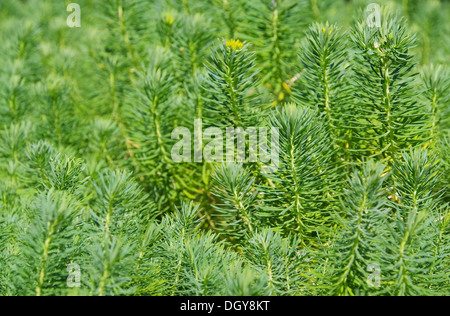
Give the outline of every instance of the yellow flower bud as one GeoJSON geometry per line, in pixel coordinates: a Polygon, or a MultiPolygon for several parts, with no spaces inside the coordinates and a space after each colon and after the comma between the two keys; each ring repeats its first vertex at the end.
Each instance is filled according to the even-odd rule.
{"type": "Polygon", "coordinates": [[[241,41],[237,40],[234,40],[232,39],[228,41],[227,40],[226,45],[227,47],[231,47],[234,50],[238,50],[242,49],[244,45],[241,41]]]}

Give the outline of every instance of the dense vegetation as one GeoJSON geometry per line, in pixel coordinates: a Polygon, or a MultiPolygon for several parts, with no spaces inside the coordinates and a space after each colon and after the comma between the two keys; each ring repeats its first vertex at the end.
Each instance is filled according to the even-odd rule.
{"type": "Polygon", "coordinates": [[[377,1],[382,7],[380,28],[367,23],[369,0],[76,0],[81,9],[81,27],[68,28],[67,0],[0,0],[0,5],[1,55],[0,92],[0,295],[450,295],[450,240],[449,187],[450,121],[449,77],[450,43],[450,2],[435,0],[377,1]],[[176,126],[194,130],[194,119],[202,119],[204,127],[279,127],[279,142],[279,168],[273,173],[260,172],[271,167],[265,160],[228,162],[175,162],[170,153],[178,140],[171,136],[176,126]]]}

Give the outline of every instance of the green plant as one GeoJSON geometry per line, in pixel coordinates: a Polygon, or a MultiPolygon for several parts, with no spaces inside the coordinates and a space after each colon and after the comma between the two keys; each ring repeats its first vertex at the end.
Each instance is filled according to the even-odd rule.
{"type": "Polygon", "coordinates": [[[362,172],[356,169],[350,181],[350,188],[346,191],[342,200],[343,216],[339,221],[343,227],[336,237],[335,243],[329,254],[335,264],[329,285],[331,289],[331,293],[335,295],[362,295],[371,290],[367,288],[367,280],[369,276],[367,268],[373,263],[380,262],[380,241],[385,238],[385,232],[379,227],[385,216],[385,192],[383,184],[385,178],[383,165],[368,162],[363,168],[362,172]]]}
{"type": "Polygon", "coordinates": [[[425,106],[416,100],[417,95],[414,89],[415,74],[413,56],[411,52],[414,45],[414,36],[410,35],[407,30],[406,22],[395,18],[385,19],[381,28],[372,28],[363,23],[358,23],[352,34],[352,38],[359,53],[358,56],[361,66],[355,69],[356,101],[349,118],[352,124],[352,140],[360,145],[353,149],[358,153],[362,152],[366,155],[380,155],[390,161],[396,160],[398,152],[411,146],[417,146],[424,143],[429,138],[422,133],[426,130],[428,112],[425,106]]]}
{"type": "Polygon", "coordinates": [[[0,69],[0,296],[47,295],[137,296],[152,295],[450,295],[449,139],[449,27],[445,22],[450,10],[448,1],[381,0],[381,27],[369,24],[366,0],[251,0],[155,0],[77,1],[82,11],[82,27],[68,28],[65,1],[0,1],[0,69]],[[222,145],[239,142],[245,149],[212,161],[198,155],[211,149],[211,134],[197,135],[208,127],[226,134],[227,127],[234,131],[222,145]],[[172,157],[177,127],[191,133],[189,159],[178,163],[172,157]],[[258,147],[253,145],[252,127],[269,132],[257,135],[258,147]],[[267,162],[266,155],[279,158],[267,162]]]}

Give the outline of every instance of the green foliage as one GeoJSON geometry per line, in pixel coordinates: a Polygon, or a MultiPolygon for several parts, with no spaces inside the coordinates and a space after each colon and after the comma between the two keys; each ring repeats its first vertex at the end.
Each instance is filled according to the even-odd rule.
{"type": "Polygon", "coordinates": [[[232,164],[228,165],[222,165],[221,169],[216,171],[213,177],[215,181],[215,190],[214,194],[224,202],[216,206],[218,214],[221,218],[218,219],[218,229],[225,234],[234,238],[247,240],[247,237],[252,235],[255,231],[256,221],[254,205],[257,197],[257,193],[253,188],[255,180],[248,171],[244,169],[242,165],[237,165],[232,164]]]}
{"type": "Polygon", "coordinates": [[[345,135],[333,135],[333,133],[341,133],[346,130],[342,121],[342,114],[345,113],[345,107],[349,102],[349,92],[350,86],[347,79],[349,63],[346,61],[349,59],[348,48],[344,35],[340,32],[336,25],[322,24],[315,23],[309,30],[306,37],[306,42],[300,53],[301,64],[304,72],[300,77],[299,83],[296,83],[297,93],[296,98],[300,103],[305,104],[314,109],[325,116],[329,132],[336,142],[338,137],[342,138],[345,135]]]}
{"type": "Polygon", "coordinates": [[[314,240],[320,232],[327,229],[331,223],[330,219],[339,190],[337,185],[339,181],[336,164],[332,162],[333,152],[331,140],[324,124],[314,111],[291,104],[273,115],[271,124],[280,128],[279,150],[280,166],[277,172],[267,175],[274,185],[261,189],[265,194],[263,211],[269,217],[273,225],[281,229],[286,234],[294,232],[300,235],[302,243],[306,244],[314,240]]]}
{"type": "Polygon", "coordinates": [[[281,235],[270,230],[266,230],[255,234],[249,241],[249,243],[245,250],[250,261],[261,274],[266,276],[268,281],[267,285],[267,289],[270,295],[288,295],[292,293],[302,293],[301,284],[302,265],[301,257],[298,253],[299,241],[295,238],[289,238],[283,239],[281,235]]]}
{"type": "Polygon", "coordinates": [[[82,27],[67,27],[66,1],[0,1],[0,57],[0,296],[35,295],[147,296],[203,295],[450,295],[450,240],[449,191],[450,178],[449,79],[450,42],[448,18],[450,5],[447,1],[382,0],[381,28],[368,26],[365,0],[210,0],[126,0],[104,1],[80,0],[82,27]],[[236,132],[227,141],[246,145],[244,151],[210,162],[198,154],[211,148],[210,127],[225,134],[228,127],[236,132]],[[177,127],[190,132],[191,161],[175,162],[172,157],[177,127]],[[251,127],[267,130],[268,146],[264,146],[265,135],[258,134],[259,145],[252,149],[251,127]],[[266,162],[268,154],[280,158],[266,162]]]}
{"type": "MultiPolygon", "coordinates": [[[[430,268],[439,257],[434,257],[433,241],[438,241],[438,231],[433,223],[440,220],[438,216],[439,199],[434,191],[438,176],[437,170],[438,162],[435,157],[428,157],[427,152],[416,150],[403,153],[403,163],[397,162],[394,166],[393,176],[394,180],[395,199],[392,203],[393,214],[386,224],[389,229],[390,233],[384,244],[385,250],[384,260],[386,280],[391,285],[385,289],[391,295],[416,295],[431,294],[430,289],[435,282],[440,283],[447,278],[440,272],[445,270],[430,274],[430,268]]],[[[441,265],[438,269],[446,268],[441,265]]],[[[449,289],[443,289],[445,293],[449,289]]]]}
{"type": "Polygon", "coordinates": [[[37,197],[35,205],[30,205],[29,216],[30,227],[24,232],[19,240],[20,257],[15,261],[13,269],[17,272],[16,279],[11,280],[10,286],[20,293],[27,295],[59,295],[63,293],[65,286],[64,282],[61,282],[61,278],[65,273],[65,267],[64,262],[67,262],[74,250],[72,248],[73,243],[72,241],[76,236],[77,226],[74,220],[76,213],[80,211],[79,207],[65,193],[51,190],[48,193],[44,193],[37,197]]]}
{"type": "Polygon", "coordinates": [[[411,52],[414,45],[414,37],[408,33],[406,22],[395,18],[385,19],[381,28],[372,28],[363,23],[357,24],[352,34],[352,38],[358,50],[359,67],[355,69],[356,96],[358,100],[353,109],[356,114],[356,119],[352,116],[348,117],[352,123],[353,139],[363,143],[353,150],[370,155],[381,155],[389,160],[395,160],[399,150],[407,149],[411,145],[419,145],[428,139],[422,135],[426,128],[428,114],[425,107],[416,100],[417,96],[414,90],[414,83],[415,77],[413,56],[411,52]]]}
{"type": "Polygon", "coordinates": [[[431,117],[430,137],[433,143],[444,137],[450,128],[450,123],[448,113],[449,96],[447,92],[450,87],[449,71],[441,66],[436,67],[432,65],[425,70],[422,77],[425,87],[425,92],[424,96],[429,108],[432,118],[431,117]]]}
{"type": "Polygon", "coordinates": [[[296,55],[296,49],[299,45],[299,40],[295,33],[307,24],[298,18],[304,13],[304,1],[280,0],[268,1],[257,0],[253,1],[247,1],[244,8],[247,13],[245,20],[246,27],[241,31],[243,39],[250,41],[256,47],[258,66],[260,67],[262,75],[262,81],[268,88],[276,102],[283,102],[290,93],[290,90],[286,83],[290,81],[295,75],[294,70],[291,66],[295,63],[296,55]]]}
{"type": "Polygon", "coordinates": [[[369,274],[367,268],[372,262],[380,262],[380,249],[379,240],[384,239],[384,232],[378,228],[383,219],[385,203],[385,193],[383,189],[384,175],[384,166],[370,162],[363,167],[362,173],[355,169],[354,175],[350,180],[350,189],[347,189],[342,199],[342,206],[345,217],[340,219],[343,229],[339,232],[330,255],[335,264],[332,278],[330,284],[332,295],[363,295],[367,291],[367,281],[369,274]]]}
{"type": "Polygon", "coordinates": [[[209,80],[206,80],[205,88],[209,95],[205,103],[205,116],[209,122],[214,122],[215,126],[234,126],[241,127],[254,126],[257,122],[258,99],[256,97],[255,93],[251,94],[250,90],[258,84],[256,65],[254,58],[254,54],[248,50],[248,46],[238,41],[230,40],[232,41],[221,43],[212,55],[211,59],[206,66],[208,73],[209,80]]]}

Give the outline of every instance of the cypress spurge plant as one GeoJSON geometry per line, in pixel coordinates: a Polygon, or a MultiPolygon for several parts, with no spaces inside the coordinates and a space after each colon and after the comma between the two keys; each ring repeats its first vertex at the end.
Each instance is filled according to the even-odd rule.
{"type": "Polygon", "coordinates": [[[445,267],[436,267],[430,276],[430,268],[439,257],[434,257],[433,241],[439,241],[439,232],[433,223],[442,219],[438,218],[439,196],[435,191],[438,177],[438,160],[426,151],[414,150],[402,153],[402,161],[397,162],[394,166],[393,176],[396,199],[391,204],[392,210],[391,219],[385,223],[386,229],[390,234],[383,244],[384,251],[383,255],[386,280],[390,284],[381,292],[387,292],[392,295],[419,295],[437,293],[431,291],[430,286],[441,278],[446,278],[440,271],[445,271],[445,267]]]}
{"type": "Polygon", "coordinates": [[[8,43],[6,43],[2,50],[2,67],[4,70],[0,78],[3,88],[0,93],[0,122],[2,125],[9,122],[17,123],[31,112],[27,106],[30,96],[30,85],[33,80],[31,70],[35,70],[36,59],[36,55],[32,53],[32,48],[36,42],[38,31],[29,25],[22,25],[11,32],[12,37],[8,43]]]}
{"type": "Polygon", "coordinates": [[[10,286],[14,288],[16,294],[25,295],[56,295],[61,294],[65,286],[65,270],[64,263],[70,257],[72,250],[70,246],[74,237],[75,228],[74,217],[79,208],[65,192],[52,190],[42,193],[37,199],[35,205],[31,205],[30,214],[37,214],[30,218],[31,223],[29,227],[21,237],[19,242],[20,244],[21,255],[16,261],[14,268],[18,272],[16,276],[17,278],[10,286]],[[32,212],[33,209],[40,209],[39,213],[32,212]]]}
{"type": "Polygon", "coordinates": [[[274,113],[271,120],[271,125],[279,128],[279,141],[280,165],[278,170],[272,174],[268,174],[267,178],[272,181],[273,185],[261,189],[264,194],[264,204],[260,209],[265,213],[272,225],[281,228],[284,233],[294,232],[299,235],[303,244],[309,244],[319,232],[325,230],[331,223],[331,217],[337,196],[336,184],[340,182],[336,175],[336,167],[332,160],[334,151],[326,127],[316,112],[305,107],[298,107],[294,104],[289,104],[284,108],[274,113]]]}
{"type": "Polygon", "coordinates": [[[347,41],[345,37],[336,25],[323,24],[315,23],[308,31],[306,37],[306,41],[300,53],[300,60],[302,72],[298,81],[295,85],[294,97],[300,104],[305,104],[321,113],[326,121],[331,136],[335,142],[345,135],[335,135],[335,133],[342,133],[346,131],[344,122],[342,122],[342,114],[346,112],[345,109],[349,102],[350,92],[348,62],[349,57],[348,50],[347,41]]]}
{"type": "Polygon", "coordinates": [[[450,216],[449,215],[449,208],[448,204],[445,204],[437,208],[436,217],[433,228],[436,229],[436,237],[433,243],[433,253],[434,259],[429,271],[429,275],[435,276],[434,277],[435,282],[428,287],[433,291],[438,292],[442,295],[449,295],[449,283],[448,276],[450,272],[449,269],[449,256],[450,252],[449,241],[450,236],[449,227],[450,216]]]}
{"type": "Polygon", "coordinates": [[[192,80],[195,76],[197,72],[203,69],[203,65],[211,50],[211,47],[214,42],[213,32],[210,20],[203,15],[197,14],[196,15],[183,18],[179,20],[179,28],[173,37],[171,45],[175,56],[175,68],[179,77],[179,81],[184,83],[192,80]]]}
{"type": "Polygon", "coordinates": [[[98,183],[93,183],[97,196],[97,206],[92,214],[95,225],[100,233],[94,237],[90,252],[95,259],[90,269],[93,280],[98,280],[91,285],[91,294],[102,296],[124,293],[129,293],[130,289],[125,286],[130,280],[131,269],[135,263],[136,258],[130,254],[138,251],[135,243],[149,243],[149,241],[139,241],[145,235],[144,226],[150,218],[145,212],[152,207],[145,203],[146,197],[136,183],[131,180],[131,175],[124,172],[104,172],[99,175],[98,183]]]}
{"type": "Polygon", "coordinates": [[[296,56],[295,50],[299,45],[299,41],[298,32],[304,28],[305,24],[301,19],[297,18],[303,14],[304,5],[303,1],[281,0],[267,1],[258,0],[245,3],[245,9],[247,13],[246,22],[250,26],[242,30],[242,38],[252,42],[256,47],[256,52],[259,66],[261,69],[261,78],[262,82],[267,88],[271,94],[275,104],[285,102],[289,97],[291,93],[290,87],[291,83],[290,80],[295,77],[294,68],[296,56]]]}
{"type": "Polygon", "coordinates": [[[217,215],[217,229],[223,234],[239,241],[246,242],[248,237],[253,235],[256,229],[258,220],[255,207],[258,192],[255,189],[255,179],[248,170],[244,168],[242,164],[224,164],[216,170],[213,176],[214,182],[213,193],[222,202],[216,205],[217,215]]]}
{"type": "Polygon", "coordinates": [[[258,83],[256,63],[254,53],[249,50],[249,45],[245,44],[238,40],[231,40],[222,42],[214,51],[210,60],[205,64],[208,71],[208,76],[204,87],[207,92],[206,99],[204,105],[205,110],[204,117],[209,123],[219,127],[242,127],[255,126],[258,121],[258,109],[260,103],[254,90],[258,83]]]}
{"type": "MultiPolygon", "coordinates": [[[[439,143],[440,152],[443,163],[442,164],[443,173],[440,180],[441,184],[441,185],[444,189],[449,187],[450,183],[450,160],[448,159],[450,152],[450,133],[447,133],[447,137],[446,135],[439,143]]],[[[445,190],[444,194],[447,202],[449,201],[449,194],[448,190],[445,190]]]]}
{"type": "Polygon", "coordinates": [[[139,73],[140,79],[134,100],[127,110],[130,124],[129,129],[131,136],[133,151],[143,177],[150,183],[144,183],[151,186],[156,198],[155,202],[159,204],[161,208],[171,207],[176,194],[176,190],[171,179],[174,173],[171,160],[169,143],[170,139],[170,132],[174,127],[172,122],[176,116],[176,108],[172,101],[176,86],[175,77],[168,71],[171,69],[169,52],[163,48],[158,48],[153,51],[153,59],[148,65],[145,72],[139,73]],[[164,173],[164,177],[159,176],[164,173]]]}
{"type": "Polygon", "coordinates": [[[429,111],[431,115],[430,129],[430,142],[435,143],[441,138],[445,137],[446,133],[450,128],[450,122],[447,114],[449,113],[449,103],[450,101],[448,91],[450,87],[449,71],[445,68],[441,66],[432,66],[425,69],[422,76],[422,80],[425,86],[425,91],[424,95],[425,101],[429,107],[429,111]]]}
{"type": "Polygon", "coordinates": [[[150,205],[146,204],[147,196],[141,192],[142,189],[131,179],[131,174],[119,171],[117,172],[105,172],[98,175],[98,183],[93,183],[97,196],[97,206],[94,211],[96,220],[106,236],[127,233],[123,229],[130,230],[135,225],[139,228],[139,220],[144,218],[144,213],[147,207],[151,209],[150,205]]]}
{"type": "Polygon", "coordinates": [[[357,65],[354,69],[355,73],[355,97],[354,106],[349,111],[347,121],[351,130],[354,141],[354,147],[352,148],[357,156],[363,155],[384,158],[390,161],[397,159],[398,152],[407,148],[412,145],[420,145],[429,138],[423,134],[427,131],[427,124],[428,114],[426,106],[417,101],[416,76],[414,69],[415,62],[412,53],[416,36],[409,34],[405,20],[397,18],[385,18],[381,27],[371,27],[365,22],[358,23],[353,29],[351,36],[356,48],[357,65]]]}
{"type": "Polygon", "coordinates": [[[187,274],[187,283],[183,285],[183,294],[202,296],[214,295],[214,293],[223,293],[224,275],[221,271],[227,271],[227,275],[229,268],[228,263],[237,261],[238,255],[226,249],[225,244],[219,241],[219,236],[212,233],[206,233],[199,239],[196,237],[188,239],[185,250],[186,252],[186,261],[188,265],[187,274]]]}
{"type": "Polygon", "coordinates": [[[92,259],[88,272],[90,276],[91,283],[87,285],[90,287],[89,295],[100,296],[125,295],[131,292],[126,290],[126,286],[130,280],[131,270],[133,264],[131,252],[132,247],[129,243],[124,243],[115,236],[98,236],[97,238],[93,238],[91,247],[88,248],[89,254],[92,259]]]}
{"type": "Polygon", "coordinates": [[[103,1],[80,0],[82,28],[69,28],[65,22],[65,3],[56,0],[0,1],[0,57],[0,295],[168,295],[441,295],[449,293],[449,140],[448,25],[444,24],[450,8],[446,1],[389,1],[389,8],[403,8],[409,24],[383,10],[380,27],[371,27],[362,13],[364,21],[349,27],[349,20],[366,1],[322,0],[125,0],[103,1]],[[258,146],[228,155],[227,164],[203,158],[225,158],[217,149],[228,127],[227,144],[245,137],[245,145],[252,143],[251,129],[267,128],[271,144],[264,148],[264,135],[257,133],[258,146]],[[171,152],[176,150],[175,127],[192,134],[194,125],[204,138],[190,139],[194,154],[187,152],[185,161],[175,162],[171,152]],[[262,159],[278,150],[279,162],[262,159]]]}
{"type": "Polygon", "coordinates": [[[156,295],[162,291],[164,287],[164,280],[158,277],[161,273],[161,267],[157,261],[158,242],[161,236],[160,226],[151,220],[146,229],[141,236],[139,241],[137,258],[135,262],[134,271],[132,275],[132,280],[130,285],[133,287],[133,294],[138,295],[156,295]]]}
{"type": "MultiPolygon", "coordinates": [[[[0,224],[3,230],[0,233],[0,265],[1,269],[0,276],[0,285],[1,293],[4,295],[7,291],[8,286],[7,281],[6,274],[9,269],[8,264],[7,265],[9,259],[10,253],[9,248],[8,250],[9,244],[8,240],[12,233],[9,224],[6,219],[2,217],[0,220],[0,224]]],[[[5,212],[3,205],[2,207],[2,212],[5,212]]]]}
{"type": "Polygon", "coordinates": [[[225,295],[234,296],[267,296],[269,293],[267,285],[268,283],[266,275],[261,275],[258,271],[248,266],[242,269],[242,263],[236,261],[234,265],[230,269],[230,273],[226,279],[226,290],[225,295]]]}
{"type": "Polygon", "coordinates": [[[120,161],[128,155],[127,150],[126,142],[120,131],[119,124],[112,120],[108,119],[97,119],[90,124],[90,129],[92,133],[86,142],[90,145],[86,149],[86,154],[92,157],[94,157],[93,160],[101,164],[105,164],[114,169],[127,163],[126,161],[120,161]]]}
{"type": "Polygon", "coordinates": [[[162,264],[168,268],[163,271],[166,280],[174,280],[170,284],[166,284],[168,293],[171,295],[175,295],[180,288],[179,283],[184,282],[185,275],[186,255],[185,250],[187,239],[195,234],[201,222],[198,216],[199,214],[199,208],[194,206],[191,204],[183,204],[181,209],[177,209],[174,216],[167,216],[163,219],[162,224],[166,229],[164,232],[162,260],[162,264]],[[176,223],[178,225],[172,225],[176,223]]]}
{"type": "Polygon", "coordinates": [[[268,281],[266,288],[270,295],[286,295],[292,291],[301,292],[300,286],[302,285],[302,259],[298,252],[299,246],[299,239],[294,237],[283,238],[280,234],[268,229],[256,233],[249,240],[249,242],[245,249],[248,257],[260,273],[266,277],[268,281]]]}
{"type": "Polygon", "coordinates": [[[45,134],[46,139],[50,139],[54,137],[54,142],[59,145],[70,143],[71,132],[77,128],[73,112],[74,109],[73,104],[68,98],[70,95],[70,88],[67,83],[63,79],[51,76],[49,76],[46,83],[41,87],[39,87],[37,93],[40,97],[42,105],[40,108],[42,112],[41,114],[43,127],[41,129],[45,134]]]}
{"type": "Polygon", "coordinates": [[[380,242],[384,237],[380,225],[385,214],[386,194],[383,184],[386,177],[384,173],[385,167],[370,161],[363,166],[362,172],[355,170],[349,182],[349,186],[342,198],[343,217],[338,218],[342,226],[337,235],[329,255],[334,264],[332,278],[329,282],[332,295],[360,295],[369,294],[370,290],[367,286],[367,281],[369,277],[368,267],[375,262],[380,262],[380,242]]]}
{"type": "Polygon", "coordinates": [[[239,32],[242,26],[241,21],[245,15],[245,6],[248,2],[241,0],[230,1],[228,0],[213,0],[214,5],[216,9],[217,14],[220,20],[215,22],[219,25],[219,29],[223,30],[223,31],[228,38],[235,38],[239,32]]]}

